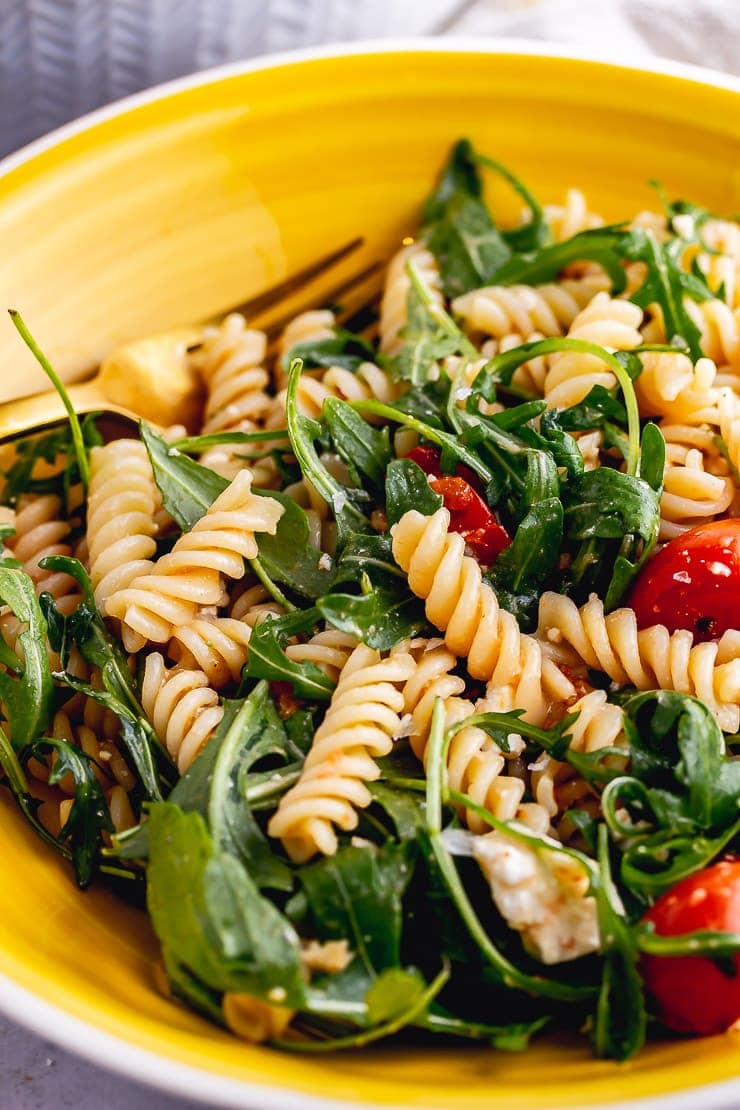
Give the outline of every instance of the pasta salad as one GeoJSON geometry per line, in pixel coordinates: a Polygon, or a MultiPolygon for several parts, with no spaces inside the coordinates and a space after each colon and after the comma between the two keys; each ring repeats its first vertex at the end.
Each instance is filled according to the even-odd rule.
{"type": "MultiPolygon", "coordinates": [[[[624,1060],[664,1028],[687,1034],[721,1033],[740,1020],[740,766],[734,752],[740,721],[740,226],[682,200],[607,227],[574,189],[562,207],[542,206],[518,177],[462,140],[454,147],[414,231],[390,262],[378,314],[355,333],[329,308],[302,313],[273,342],[234,313],[217,326],[149,338],[112,353],[104,368],[109,381],[142,366],[196,385],[173,427],[141,422],[138,435],[105,440],[92,415],[4,448],[0,575],[0,767],[5,786],[42,840],[70,861],[80,888],[97,880],[147,907],[163,956],[152,976],[169,995],[247,1040],[307,1053],[359,1047],[389,1036],[466,1038],[513,1051],[552,1026],[588,1037],[597,1055],[624,1060]],[[501,227],[483,197],[485,173],[499,176],[523,202],[519,222],[501,227]]],[[[18,314],[18,330],[53,375],[18,314]]]]}

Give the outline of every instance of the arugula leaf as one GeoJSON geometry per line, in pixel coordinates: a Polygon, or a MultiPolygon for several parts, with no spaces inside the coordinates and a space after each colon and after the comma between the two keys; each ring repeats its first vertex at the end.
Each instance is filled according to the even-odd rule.
{"type": "Polygon", "coordinates": [[[624,223],[583,231],[562,242],[545,245],[536,250],[511,257],[490,276],[488,284],[512,285],[517,284],[535,285],[553,281],[565,267],[574,262],[588,260],[598,262],[606,271],[612,283],[612,293],[617,295],[626,289],[626,276],[621,262],[623,241],[625,233],[624,223]]]}
{"type": "MultiPolygon", "coordinates": [[[[292,887],[292,878],[288,867],[273,851],[252,814],[248,796],[252,768],[267,757],[279,758],[283,764],[302,759],[302,753],[291,743],[268,695],[267,683],[262,682],[242,701],[226,701],[224,717],[216,733],[172,791],[168,800],[186,812],[198,812],[206,819],[216,847],[235,856],[243,864],[259,887],[288,890],[292,887]]],[[[269,774],[279,774],[274,766],[269,774]]]]}
{"type": "Polygon", "coordinates": [[[99,861],[103,831],[112,832],[113,826],[106,800],[93,768],[93,760],[77,746],[63,739],[45,737],[33,742],[23,754],[26,761],[32,757],[46,763],[45,754],[53,752],[56,757],[50,767],[48,781],[51,786],[58,784],[65,775],[70,775],[74,783],[73,803],[68,817],[59,835],[60,841],[69,843],[78,886],[86,888],[92,879],[99,861]]]}
{"type": "Polygon", "coordinates": [[[338,453],[352,471],[365,475],[373,486],[382,487],[386,469],[391,457],[389,430],[387,426],[375,428],[366,421],[347,402],[334,398],[326,398],[323,408],[323,415],[327,428],[338,453]]]}
{"type": "Polygon", "coordinates": [[[234,857],[217,849],[199,812],[186,813],[172,803],[158,802],[151,807],[149,817],[148,909],[168,967],[175,961],[205,985],[219,991],[239,991],[265,998],[274,989],[282,989],[286,1006],[301,1007],[305,996],[298,937],[278,909],[259,893],[257,885],[234,857]]]}
{"type": "Polygon", "coordinates": [[[633,935],[626,921],[623,908],[611,878],[607,829],[602,824],[599,828],[599,842],[598,851],[600,879],[594,892],[597,902],[602,949],[605,955],[601,985],[596,1008],[593,1031],[593,1043],[598,1056],[624,1060],[635,1054],[645,1043],[647,1019],[642,981],[637,970],[639,954],[633,935]]]}
{"type": "Polygon", "coordinates": [[[527,456],[527,472],[522,498],[522,507],[525,513],[509,546],[501,552],[487,576],[494,588],[515,597],[524,594],[531,598],[557,567],[563,534],[563,509],[559,494],[559,481],[555,462],[549,454],[541,451],[531,451],[527,456]]]}
{"type": "Polygon", "coordinates": [[[340,548],[350,532],[362,532],[372,530],[369,521],[351,500],[351,491],[338,482],[322,463],[316,451],[315,441],[321,430],[321,426],[301,413],[298,407],[298,385],[302,367],[301,359],[294,359],[290,369],[286,401],[286,417],[291,446],[300,466],[303,475],[332,507],[337,525],[340,548]]]}
{"type": "Polygon", "coordinates": [[[317,600],[317,607],[328,624],[361,640],[370,647],[380,651],[387,651],[402,640],[419,634],[427,625],[423,607],[405,584],[399,583],[392,589],[373,586],[368,575],[364,575],[362,584],[363,592],[359,595],[333,593],[317,600]]]}
{"type": "MultiPolygon", "coordinates": [[[[671,243],[661,244],[650,234],[642,229],[633,229],[623,240],[622,248],[625,258],[644,261],[647,266],[647,276],[642,286],[630,295],[630,300],[644,309],[653,303],[660,304],[668,343],[687,346],[693,362],[702,356],[701,343],[701,332],[687,312],[684,303],[684,296],[689,294],[693,299],[704,300],[711,299],[713,295],[710,289],[694,275],[687,275],[680,266],[675,247],[671,243]]],[[[677,245],[681,251],[684,245],[678,240],[677,245]]]]}
{"type": "Polygon", "coordinates": [[[293,359],[300,358],[306,369],[339,367],[355,373],[364,362],[372,362],[376,359],[374,349],[363,338],[341,327],[336,327],[332,336],[316,340],[308,340],[294,344],[282,358],[282,369],[287,372],[293,359]]]}
{"type": "Polygon", "coordinates": [[[283,508],[275,534],[259,533],[256,538],[259,550],[259,562],[272,579],[288,587],[300,596],[313,600],[325,593],[331,577],[331,571],[321,565],[326,560],[322,552],[311,543],[308,519],[304,510],[285,494],[275,491],[262,491],[254,489],[255,494],[276,499],[283,508]]]}
{"type": "Polygon", "coordinates": [[[294,662],[285,655],[284,646],[291,636],[310,631],[314,628],[320,616],[319,610],[315,608],[288,614],[284,617],[266,620],[256,626],[250,639],[248,660],[244,672],[245,677],[289,682],[297,695],[316,701],[329,700],[335,684],[317,665],[311,662],[294,662]]]}
{"type": "Polygon", "coordinates": [[[511,257],[511,248],[496,227],[482,199],[482,185],[471,143],[463,139],[454,146],[447,164],[435,189],[424,205],[424,238],[439,264],[445,295],[451,299],[469,290],[488,284],[491,275],[511,257]]]}
{"type": "MultiPolygon", "coordinates": [[[[253,489],[256,495],[270,497],[278,501],[284,509],[274,535],[260,533],[256,536],[259,552],[258,560],[250,560],[252,567],[271,592],[276,593],[270,579],[287,585],[301,595],[312,599],[324,592],[328,575],[318,566],[322,555],[310,542],[310,531],[305,512],[291,499],[282,493],[253,489]]],[[[229,485],[228,481],[176,449],[142,422],[141,431],[152,465],[155,481],[162,495],[163,505],[184,531],[189,531],[208,510],[214,501],[229,485]]]]}
{"type": "Polygon", "coordinates": [[[410,847],[388,843],[380,848],[372,844],[343,846],[333,857],[326,857],[301,868],[297,873],[302,893],[288,905],[288,912],[308,919],[312,934],[323,940],[346,939],[372,979],[386,968],[400,967],[400,949],[403,923],[402,898],[412,872],[410,847]]]}
{"type": "Polygon", "coordinates": [[[631,775],[622,775],[609,782],[602,796],[603,815],[622,852],[620,874],[622,882],[637,896],[653,896],[709,863],[740,831],[740,765],[727,759],[723,735],[708,708],[695,698],[669,691],[653,691],[631,696],[624,702],[624,730],[629,746],[631,775]]]}
{"type": "Polygon", "coordinates": [[[76,610],[66,618],[59,613],[51,596],[44,593],[41,600],[48,618],[52,646],[59,654],[65,668],[72,645],[76,644],[85,660],[100,669],[103,686],[100,690],[78,679],[65,670],[55,676],[67,686],[85,694],[114,712],[121,723],[121,736],[130,755],[148,798],[157,800],[162,798],[162,784],[157,762],[168,768],[171,764],[169,757],[140,706],[127,660],[116,639],[108,631],[96,606],[90,577],[77,559],[64,556],[50,556],[42,560],[42,568],[67,573],[76,579],[81,588],[81,601],[76,610]]]}
{"type": "Polygon", "coordinates": [[[21,623],[19,640],[23,653],[23,659],[8,657],[5,661],[7,669],[0,676],[0,696],[9,725],[13,745],[18,752],[38,737],[45,730],[52,715],[53,685],[46,648],[47,625],[36,597],[33,580],[21,569],[4,565],[0,567],[0,597],[21,623]]]}
{"type": "Polygon", "coordinates": [[[140,433],[151,462],[155,481],[161,493],[163,506],[183,531],[189,531],[193,526],[207,511],[215,500],[229,485],[228,481],[181,452],[158,435],[150,425],[141,420],[140,433]]]}
{"type": "MultiPolygon", "coordinates": [[[[71,488],[81,480],[68,423],[47,433],[24,438],[14,442],[14,460],[4,475],[5,479],[0,500],[2,504],[15,507],[20,497],[28,493],[43,494],[53,493],[61,497],[67,505],[71,488]],[[40,461],[54,465],[60,457],[66,457],[66,464],[60,467],[56,473],[42,477],[33,477],[36,464],[40,461]]],[[[95,425],[95,414],[89,414],[80,422],[83,440],[87,448],[101,444],[102,440],[95,425]]]]}
{"type": "Polygon", "coordinates": [[[385,360],[388,369],[396,379],[409,382],[414,389],[420,389],[440,374],[440,363],[449,356],[467,352],[467,340],[455,326],[450,329],[440,318],[440,314],[430,311],[429,291],[423,286],[414,271],[410,270],[410,283],[407,295],[406,323],[401,334],[404,341],[403,345],[396,357],[385,360]]]}
{"type": "Polygon", "coordinates": [[[423,994],[426,985],[420,973],[414,969],[388,968],[376,979],[371,984],[366,995],[367,1019],[370,1025],[381,1024],[402,1015],[419,1001],[423,994]]]}
{"type": "Polygon", "coordinates": [[[433,515],[443,504],[443,498],[430,487],[427,475],[412,459],[398,459],[390,462],[387,468],[385,480],[386,512],[389,526],[396,524],[407,511],[414,509],[425,515],[433,515]]]}

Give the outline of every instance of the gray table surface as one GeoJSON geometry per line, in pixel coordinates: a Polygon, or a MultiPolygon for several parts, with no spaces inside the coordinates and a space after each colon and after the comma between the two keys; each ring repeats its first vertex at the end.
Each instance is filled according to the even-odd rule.
{"type": "MultiPolygon", "coordinates": [[[[454,19],[435,29],[466,34],[506,34],[573,42],[603,51],[604,29],[625,48],[625,56],[637,59],[653,52],[732,71],[737,68],[736,0],[681,0],[682,19],[675,19],[674,0],[602,0],[596,12],[588,0],[540,0],[535,8],[523,0],[474,0],[457,6],[454,19]],[[574,16],[576,8],[581,19],[563,18],[574,16]]],[[[130,1110],[196,1110],[200,1104],[161,1094],[107,1072],[72,1055],[0,1016],[0,1110],[130,1110]]]]}

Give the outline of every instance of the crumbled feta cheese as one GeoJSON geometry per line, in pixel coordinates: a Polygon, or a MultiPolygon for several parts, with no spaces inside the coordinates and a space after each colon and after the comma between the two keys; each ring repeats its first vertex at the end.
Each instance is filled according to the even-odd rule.
{"type": "Polygon", "coordinates": [[[287,996],[286,991],[283,987],[275,986],[268,991],[267,997],[270,1002],[274,1004],[280,1004],[284,1002],[287,996]]]}
{"type": "Polygon", "coordinates": [[[318,562],[318,566],[320,570],[325,571],[331,570],[332,566],[332,560],[328,553],[323,553],[320,558],[318,562]]]}
{"type": "Polygon", "coordinates": [[[411,714],[407,713],[401,718],[399,727],[394,734],[394,739],[403,739],[413,734],[413,719],[411,714]]]}
{"type": "Polygon", "coordinates": [[[473,838],[473,855],[490,885],[494,902],[509,926],[519,932],[528,951],[546,965],[574,959],[600,949],[600,941],[596,900],[587,894],[589,883],[587,871],[572,857],[554,848],[530,847],[521,840],[499,831],[473,838]]]}
{"type": "Polygon", "coordinates": [[[348,502],[348,495],[342,490],[338,490],[332,496],[332,505],[335,516],[342,512],[342,511],[346,506],[348,502]]]}

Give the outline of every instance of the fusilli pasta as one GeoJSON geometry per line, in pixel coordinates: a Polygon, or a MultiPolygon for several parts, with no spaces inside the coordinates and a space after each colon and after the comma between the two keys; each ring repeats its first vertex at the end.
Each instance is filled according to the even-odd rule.
{"type": "Polygon", "coordinates": [[[378,777],[379,771],[374,759],[388,754],[392,747],[393,737],[399,733],[403,698],[399,687],[413,672],[415,662],[408,654],[397,652],[384,659],[374,650],[361,643],[356,647],[343,669],[324,719],[315,734],[299,780],[282,798],[268,825],[269,836],[281,839],[288,854],[296,862],[304,862],[318,852],[331,856],[337,849],[336,824],[345,832],[355,828],[358,822],[357,809],[369,805],[371,796],[365,784],[378,777]]]}

